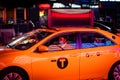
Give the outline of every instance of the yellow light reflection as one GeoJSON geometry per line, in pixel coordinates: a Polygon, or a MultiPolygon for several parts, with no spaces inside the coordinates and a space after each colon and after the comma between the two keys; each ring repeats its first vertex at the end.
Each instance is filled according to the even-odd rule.
{"type": "Polygon", "coordinates": [[[39,16],[41,17],[44,16],[44,12],[46,11],[43,10],[39,12],[39,16]]]}

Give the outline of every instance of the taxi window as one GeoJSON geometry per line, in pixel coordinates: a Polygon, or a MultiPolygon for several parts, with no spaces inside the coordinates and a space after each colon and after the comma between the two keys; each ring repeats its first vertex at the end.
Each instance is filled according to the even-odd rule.
{"type": "Polygon", "coordinates": [[[37,31],[34,33],[31,32],[31,34],[27,34],[27,33],[17,38],[6,45],[6,46],[10,48],[14,48],[20,50],[25,50],[33,46],[43,39],[53,33],[49,32],[41,31],[37,31]]]}
{"type": "Polygon", "coordinates": [[[48,51],[54,51],[65,50],[69,50],[77,48],[76,47],[76,34],[74,33],[68,33],[70,34],[66,33],[65,34],[59,35],[55,37],[50,40],[45,44],[48,48],[48,51]]]}
{"type": "Polygon", "coordinates": [[[82,45],[81,43],[82,48],[90,48],[97,47],[106,46],[110,46],[115,45],[115,43],[106,37],[98,33],[94,32],[84,32],[86,33],[81,33],[81,37],[82,45]]]}

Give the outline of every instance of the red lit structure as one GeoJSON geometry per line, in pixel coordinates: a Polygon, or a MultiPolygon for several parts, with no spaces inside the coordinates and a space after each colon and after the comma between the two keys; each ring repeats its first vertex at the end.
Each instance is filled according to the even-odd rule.
{"type": "Polygon", "coordinates": [[[52,12],[52,15],[50,15],[54,18],[56,18],[67,19],[65,18],[72,19],[70,18],[74,19],[72,18],[81,19],[79,18],[84,19],[90,17],[89,13],[77,14],[68,14],[62,13],[52,12]]]}
{"type": "Polygon", "coordinates": [[[46,25],[49,27],[56,27],[75,26],[75,27],[78,26],[76,27],[87,26],[92,26],[94,21],[94,11],[91,9],[51,9],[49,4],[40,4],[39,6],[40,10],[39,15],[41,20],[42,17],[46,17],[47,15],[47,19],[44,21],[47,21],[46,25]],[[44,10],[44,14],[42,13],[44,10]]]}
{"type": "Polygon", "coordinates": [[[48,15],[48,25],[51,27],[57,27],[55,26],[59,27],[68,26],[72,26],[73,28],[73,26],[77,27],[86,26],[92,26],[93,24],[94,18],[94,14],[93,10],[89,9],[50,9],[48,15]]]}

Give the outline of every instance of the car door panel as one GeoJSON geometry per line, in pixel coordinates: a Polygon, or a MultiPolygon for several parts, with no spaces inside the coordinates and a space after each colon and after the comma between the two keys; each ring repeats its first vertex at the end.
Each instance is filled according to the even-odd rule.
{"type": "Polygon", "coordinates": [[[33,57],[32,58],[32,62],[33,62],[32,66],[33,74],[33,80],[79,80],[79,56],[76,56],[77,53],[79,53],[75,50],[67,50],[65,51],[61,51],[57,52],[59,51],[55,52],[54,51],[52,52],[44,52],[39,54],[37,53],[32,54],[32,56],[35,56],[33,57]]]}
{"type": "MultiPolygon", "coordinates": [[[[117,59],[116,58],[116,54],[118,54],[116,50],[118,47],[119,46],[107,46],[103,47],[91,48],[83,49],[81,50],[80,63],[80,79],[92,79],[97,78],[95,79],[100,78],[102,79],[107,77],[104,76],[107,76],[108,73],[110,69],[110,68],[114,63],[117,59]]],[[[118,51],[119,52],[120,52],[119,48],[118,51]]]]}

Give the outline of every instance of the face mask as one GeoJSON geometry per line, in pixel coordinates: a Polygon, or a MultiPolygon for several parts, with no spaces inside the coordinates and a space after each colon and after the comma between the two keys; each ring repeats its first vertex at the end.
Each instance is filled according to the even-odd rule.
{"type": "Polygon", "coordinates": [[[62,44],[65,42],[61,41],[58,43],[62,44]]]}

